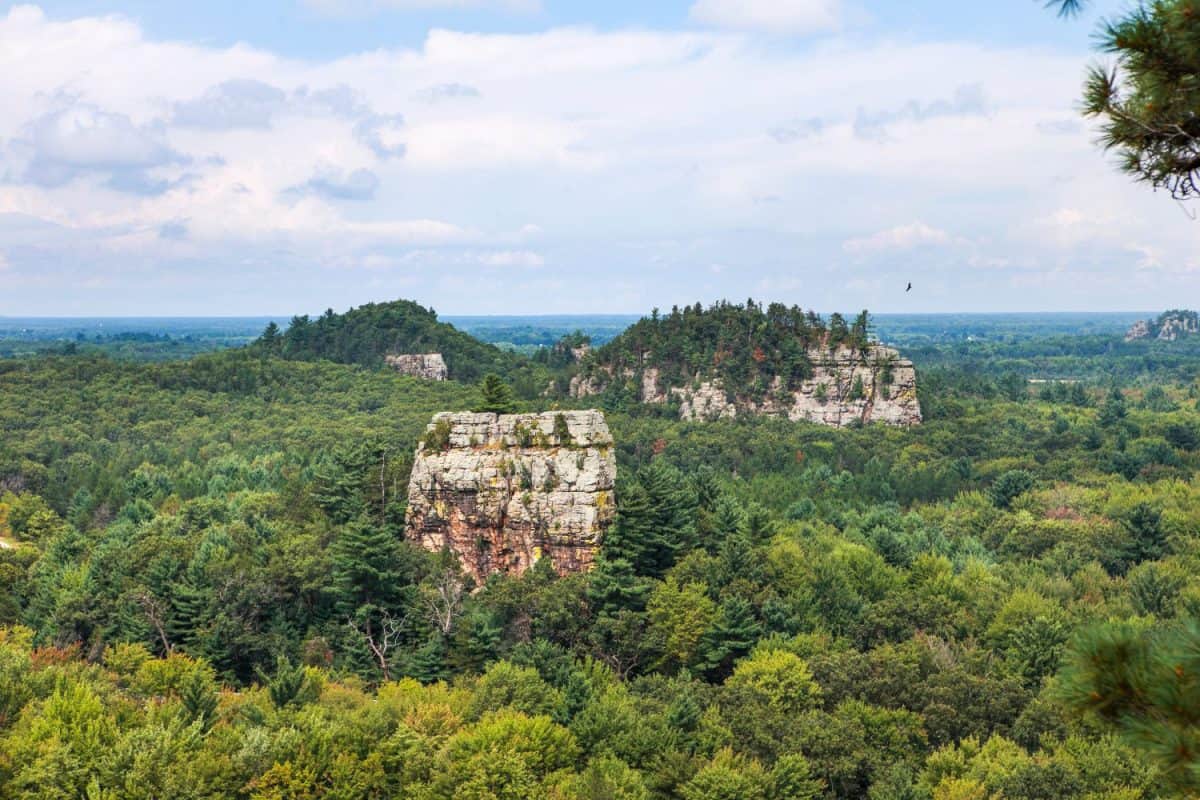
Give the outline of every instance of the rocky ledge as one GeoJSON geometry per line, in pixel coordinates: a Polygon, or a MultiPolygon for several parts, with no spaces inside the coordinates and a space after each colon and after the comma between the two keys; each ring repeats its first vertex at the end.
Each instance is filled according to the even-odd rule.
{"type": "Polygon", "coordinates": [[[1200,333],[1200,315],[1195,311],[1177,309],[1165,312],[1155,319],[1137,321],[1127,332],[1125,338],[1126,342],[1147,339],[1154,339],[1171,342],[1200,333]]]}
{"type": "Polygon", "coordinates": [[[385,357],[385,363],[401,374],[426,380],[437,381],[445,381],[448,377],[448,369],[443,356],[439,353],[430,353],[426,354],[390,354],[385,357]]]}
{"type": "Polygon", "coordinates": [[[452,550],[466,572],[481,582],[494,573],[522,573],[543,558],[560,574],[584,571],[592,567],[604,533],[616,515],[613,491],[616,470],[612,439],[602,412],[593,410],[504,415],[489,413],[442,413],[435,416],[417,450],[408,491],[407,535],[431,551],[452,550]]]}
{"type": "MultiPolygon", "coordinates": [[[[623,378],[632,383],[640,402],[652,404],[677,402],[681,419],[706,421],[743,415],[773,416],[840,427],[878,422],[896,426],[919,425],[922,416],[917,396],[916,372],[911,361],[900,358],[896,350],[874,344],[864,351],[847,348],[810,350],[808,356],[812,368],[810,376],[791,389],[786,389],[777,375],[759,398],[723,386],[719,380],[698,376],[682,385],[664,386],[658,369],[647,365],[638,375],[627,371],[623,378]]],[[[601,368],[588,377],[577,375],[571,382],[570,393],[577,398],[603,393],[611,381],[611,373],[601,368]]]]}

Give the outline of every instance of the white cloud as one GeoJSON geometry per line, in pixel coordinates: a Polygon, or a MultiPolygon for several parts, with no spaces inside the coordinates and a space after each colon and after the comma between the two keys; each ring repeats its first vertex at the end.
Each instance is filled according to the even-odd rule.
{"type": "Polygon", "coordinates": [[[5,271],[9,269],[11,265],[9,260],[4,252],[0,250],[0,271],[5,271]]]}
{"type": "Polygon", "coordinates": [[[535,252],[525,250],[521,251],[504,250],[482,253],[478,254],[479,263],[490,267],[520,267],[533,268],[543,266],[545,262],[544,257],[535,252]]]}
{"type": "Polygon", "coordinates": [[[245,128],[268,128],[273,117],[281,113],[286,107],[287,95],[281,89],[253,79],[233,79],[209,88],[202,96],[175,104],[173,118],[175,124],[187,127],[220,129],[245,128]]]}
{"type": "Polygon", "coordinates": [[[842,18],[842,4],[840,0],[698,0],[690,7],[689,18],[695,22],[720,28],[740,30],[755,30],[783,34],[809,34],[837,29],[842,18]]]}
{"type": "Polygon", "coordinates": [[[367,201],[373,199],[380,184],[379,178],[372,170],[362,168],[347,172],[329,165],[320,165],[311,179],[287,191],[295,195],[311,193],[333,200],[367,201]]]}
{"type": "Polygon", "coordinates": [[[864,237],[846,240],[843,244],[843,250],[848,253],[858,255],[909,250],[924,246],[942,246],[950,244],[954,241],[947,232],[929,226],[919,221],[911,224],[898,226],[864,237]]]}
{"type": "MultiPolygon", "coordinates": [[[[39,266],[47,310],[86,279],[102,275],[120,289],[112,303],[132,303],[157,280],[196,287],[206,277],[236,288],[245,306],[207,311],[304,310],[305,291],[361,303],[381,290],[358,282],[325,283],[313,265],[374,266],[373,277],[392,281],[392,263],[422,300],[457,310],[536,310],[535,302],[498,277],[494,292],[476,277],[551,263],[574,310],[631,310],[740,295],[761,282],[775,299],[823,308],[843,307],[849,267],[862,290],[898,261],[918,286],[934,286],[936,271],[954,272],[959,290],[997,308],[1033,302],[1029,294],[1004,294],[1011,274],[1048,266],[1115,275],[1143,263],[1162,285],[1136,305],[1163,305],[1179,290],[1172,264],[1194,264],[1200,229],[1167,201],[1113,173],[1085,135],[1067,135],[1077,99],[1081,57],[1040,49],[837,35],[802,42],[763,42],[736,29],[767,18],[779,30],[797,30],[801,5],[752,3],[710,30],[598,30],[582,27],[503,35],[431,30],[421,45],[301,61],[245,45],[222,47],[154,39],[129,20],[109,17],[53,20],[25,6],[0,14],[0,245],[20,264],[39,266]],[[431,265],[456,271],[462,293],[449,293],[431,265]],[[1154,242],[1152,258],[1125,245],[1154,242]],[[621,290],[595,292],[597,276],[621,290]]],[[[10,307],[36,309],[34,294],[4,293],[10,307]]],[[[1131,303],[1115,287],[1109,308],[1131,303]]],[[[163,313],[204,308],[154,306],[163,313]]]]}
{"type": "Polygon", "coordinates": [[[117,190],[151,194],[165,190],[166,182],[150,177],[149,171],[166,165],[182,163],[187,160],[169,146],[162,125],[137,125],[125,114],[105,111],[91,104],[68,101],[64,106],[34,119],[24,125],[18,138],[9,144],[7,160],[12,168],[10,178],[49,188],[60,186],[82,175],[97,175],[107,179],[107,186],[117,190]]]}

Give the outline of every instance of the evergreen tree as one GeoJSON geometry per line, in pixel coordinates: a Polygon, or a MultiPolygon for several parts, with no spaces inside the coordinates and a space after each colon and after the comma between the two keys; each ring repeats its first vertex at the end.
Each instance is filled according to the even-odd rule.
{"type": "Polygon", "coordinates": [[[301,705],[313,699],[312,694],[313,687],[309,686],[304,665],[294,665],[282,654],[277,660],[275,673],[269,676],[260,668],[256,669],[259,678],[267,688],[269,696],[275,708],[280,709],[295,705],[301,705]]]}
{"type": "MultiPolygon", "coordinates": [[[[1200,192],[1196,177],[1200,176],[1200,0],[1153,0],[1138,4],[1119,18],[1104,21],[1097,35],[1098,49],[1115,57],[1113,66],[1095,66],[1089,70],[1083,97],[1084,115],[1102,120],[1100,143],[1106,150],[1116,150],[1120,169],[1135,178],[1180,199],[1194,197],[1200,192]]],[[[1087,0],[1049,0],[1048,5],[1065,14],[1075,14],[1087,0]]]]}
{"type": "Polygon", "coordinates": [[[616,523],[609,535],[607,549],[612,557],[628,560],[638,575],[658,577],[673,565],[678,555],[694,546],[696,506],[695,494],[679,471],[659,458],[639,472],[635,481],[623,489],[621,505],[616,523]]]}
{"type": "Polygon", "coordinates": [[[1126,418],[1127,410],[1124,396],[1118,387],[1112,386],[1107,399],[1099,414],[1099,423],[1105,427],[1112,427],[1126,418]]]}
{"type": "Polygon", "coordinates": [[[1115,572],[1122,575],[1130,568],[1145,561],[1152,561],[1162,558],[1166,551],[1166,533],[1162,525],[1161,512],[1149,503],[1142,502],[1135,505],[1125,518],[1121,520],[1121,526],[1126,536],[1124,546],[1119,549],[1115,572]]]}
{"type": "Polygon", "coordinates": [[[647,596],[651,587],[646,580],[637,576],[631,563],[627,559],[602,556],[588,577],[587,595],[590,606],[596,613],[613,615],[624,609],[636,611],[644,610],[647,596]]]}
{"type": "Polygon", "coordinates": [[[1143,630],[1127,624],[1106,624],[1087,629],[1076,637],[1068,654],[1057,694],[1079,713],[1100,719],[1159,767],[1161,775],[1171,783],[1180,796],[1193,797],[1200,788],[1200,721],[1195,713],[1200,706],[1200,626],[1194,621],[1143,630]]]}
{"type": "Polygon", "coordinates": [[[497,375],[493,373],[485,375],[480,385],[480,389],[482,401],[477,410],[483,412],[489,412],[501,414],[512,413],[516,410],[511,388],[497,375]]]}
{"type": "Polygon", "coordinates": [[[401,557],[399,545],[387,531],[364,520],[357,520],[342,527],[331,548],[332,578],[330,590],[333,596],[335,608],[342,618],[351,618],[361,607],[388,608],[397,602],[401,590],[411,584],[401,557]]]}
{"type": "Polygon", "coordinates": [[[763,630],[755,617],[753,607],[745,598],[736,595],[728,598],[722,603],[719,615],[715,623],[703,636],[700,647],[702,667],[708,677],[715,682],[722,682],[732,671],[734,663],[752,650],[763,630]]]}
{"type": "Polygon", "coordinates": [[[180,695],[184,708],[189,720],[194,723],[199,722],[202,731],[208,731],[215,719],[215,714],[218,704],[218,697],[215,688],[202,670],[193,670],[187,674],[180,690],[180,695]]]}
{"type": "Polygon", "coordinates": [[[263,348],[272,352],[277,351],[281,345],[281,333],[278,325],[272,320],[265,328],[261,336],[259,341],[263,348]]]}
{"type": "Polygon", "coordinates": [[[1008,509],[1017,497],[1033,488],[1035,480],[1033,475],[1025,470],[1010,470],[1000,475],[988,490],[989,498],[997,508],[1008,509]]]}

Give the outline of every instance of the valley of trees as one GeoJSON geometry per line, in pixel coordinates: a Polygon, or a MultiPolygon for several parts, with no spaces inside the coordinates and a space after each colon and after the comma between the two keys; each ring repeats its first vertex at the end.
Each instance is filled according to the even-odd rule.
{"type": "MultiPolygon", "coordinates": [[[[1189,341],[1092,344],[1032,339],[962,352],[954,342],[915,352],[926,423],[911,430],[872,426],[841,430],[768,418],[684,424],[663,409],[623,403],[608,410],[618,449],[618,516],[593,573],[558,578],[545,569],[467,586],[450,561],[404,540],[404,492],[415,446],[434,411],[488,407],[551,408],[533,383],[561,368],[437,335],[456,380],[433,384],[395,375],[373,360],[398,334],[333,320],[264,336],[256,345],[168,363],[128,363],[85,352],[0,361],[0,796],[22,798],[490,798],[747,800],[850,798],[942,800],[1187,797],[1199,790],[1197,618],[1200,613],[1200,373],[1189,341]],[[1027,383],[1060,357],[1082,382],[1027,383]]],[[[678,360],[770,340],[779,324],[823,338],[806,314],[752,304],[678,313],[642,322],[609,346],[678,360]]]]}

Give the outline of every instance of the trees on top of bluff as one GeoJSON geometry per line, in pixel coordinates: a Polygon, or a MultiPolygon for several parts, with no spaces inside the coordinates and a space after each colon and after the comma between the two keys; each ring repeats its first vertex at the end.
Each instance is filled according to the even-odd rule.
{"type": "Polygon", "coordinates": [[[280,332],[274,322],[268,325],[253,347],[294,360],[326,360],[375,368],[383,365],[386,354],[439,352],[444,356],[452,379],[468,382],[476,381],[489,371],[513,375],[525,361],[492,345],[484,343],[446,323],[439,322],[435,312],[411,301],[398,300],[392,302],[367,304],[337,315],[330,309],[315,320],[306,315],[293,317],[286,331],[280,332]]]}
{"type": "Polygon", "coordinates": [[[726,386],[757,393],[765,392],[773,378],[779,375],[787,389],[793,387],[811,374],[810,350],[845,347],[864,352],[870,346],[869,315],[863,310],[851,323],[835,312],[827,322],[814,312],[774,302],[766,306],[751,299],[743,305],[721,301],[706,308],[699,304],[674,308],[664,316],[657,309],[587,358],[584,371],[600,366],[613,369],[618,374],[627,370],[638,373],[647,368],[657,369],[664,384],[676,385],[697,377],[718,377],[726,386]]]}

